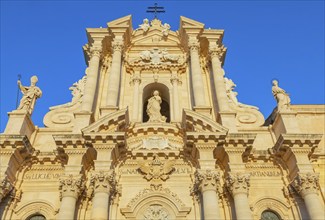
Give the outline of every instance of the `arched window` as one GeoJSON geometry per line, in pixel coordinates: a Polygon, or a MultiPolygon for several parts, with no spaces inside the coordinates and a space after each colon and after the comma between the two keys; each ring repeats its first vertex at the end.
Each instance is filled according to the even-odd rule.
{"type": "Polygon", "coordinates": [[[27,218],[27,220],[46,220],[45,216],[44,216],[40,214],[33,214],[33,215],[27,218]]]}
{"type": "Polygon", "coordinates": [[[271,210],[266,210],[262,212],[261,216],[261,220],[281,220],[281,219],[277,213],[271,210]]]}

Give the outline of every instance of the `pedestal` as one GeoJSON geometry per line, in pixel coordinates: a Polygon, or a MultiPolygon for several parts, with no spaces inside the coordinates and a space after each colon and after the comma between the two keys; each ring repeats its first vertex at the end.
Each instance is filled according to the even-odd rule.
{"type": "Polygon", "coordinates": [[[34,131],[35,129],[35,127],[32,121],[29,113],[26,112],[28,111],[22,110],[16,110],[8,113],[9,118],[4,134],[12,134],[25,135],[29,138],[34,131]]]}

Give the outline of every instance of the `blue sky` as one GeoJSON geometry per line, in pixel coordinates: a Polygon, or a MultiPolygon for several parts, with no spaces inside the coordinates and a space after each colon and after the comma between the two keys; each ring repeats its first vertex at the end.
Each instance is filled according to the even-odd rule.
{"type": "Polygon", "coordinates": [[[32,116],[35,125],[43,127],[43,118],[50,106],[66,103],[72,99],[68,88],[82,77],[86,66],[81,47],[87,42],[85,28],[105,27],[107,22],[132,13],[133,27],[137,28],[144,18],[152,19],[153,15],[145,13],[146,7],[151,6],[156,2],[165,7],[166,13],[159,16],[162,21],[170,24],[172,30],[177,30],[179,26],[179,19],[181,15],[204,23],[206,28],[225,29],[224,43],[228,49],[225,65],[226,76],[232,79],[237,84],[238,100],[243,103],[258,106],[266,118],[272,111],[276,104],[271,92],[271,81],[275,78],[279,80],[280,86],[290,93],[293,104],[324,104],[324,1],[135,1],[1,1],[1,58],[0,109],[0,131],[4,130],[8,119],[7,112],[15,109],[17,92],[17,75],[22,74],[23,85],[29,85],[29,78],[36,73],[39,79],[38,86],[43,90],[43,97],[37,100],[35,111],[32,116]]]}

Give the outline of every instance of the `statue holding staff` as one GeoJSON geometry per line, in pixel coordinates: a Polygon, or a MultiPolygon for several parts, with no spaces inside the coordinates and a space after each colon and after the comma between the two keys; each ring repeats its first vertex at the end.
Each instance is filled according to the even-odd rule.
{"type": "Polygon", "coordinates": [[[37,76],[32,76],[30,80],[31,80],[31,83],[29,87],[28,86],[24,86],[22,85],[20,80],[17,81],[18,86],[21,91],[23,95],[23,96],[20,101],[20,103],[17,109],[18,110],[25,110],[28,114],[32,114],[35,104],[36,100],[42,96],[42,92],[39,87],[36,86],[36,84],[38,80],[37,76]]]}

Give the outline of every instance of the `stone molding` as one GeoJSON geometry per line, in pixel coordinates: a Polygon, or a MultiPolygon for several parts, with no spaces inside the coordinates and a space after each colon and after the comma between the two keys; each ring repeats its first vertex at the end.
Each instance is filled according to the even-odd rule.
{"type": "Polygon", "coordinates": [[[27,218],[34,214],[37,213],[44,215],[46,218],[47,219],[55,219],[55,215],[57,214],[59,210],[52,204],[45,200],[38,200],[34,201],[21,204],[18,208],[15,209],[15,212],[19,220],[20,219],[29,219],[27,218]]]}
{"type": "Polygon", "coordinates": [[[250,183],[249,184],[250,178],[250,174],[246,173],[229,173],[226,179],[226,184],[228,189],[234,197],[237,194],[248,194],[250,183]]]}
{"type": "Polygon", "coordinates": [[[6,174],[2,180],[0,180],[0,201],[1,203],[2,199],[6,197],[13,188],[13,187],[7,175],[6,174]]]}
{"type": "Polygon", "coordinates": [[[319,175],[318,173],[306,172],[305,173],[299,172],[291,184],[302,197],[306,196],[308,194],[312,194],[310,193],[317,194],[318,194],[319,175]]]}
{"type": "Polygon", "coordinates": [[[211,170],[207,169],[209,170],[196,170],[195,174],[193,175],[195,176],[193,190],[192,188],[192,193],[197,194],[200,192],[209,191],[216,191],[217,193],[218,188],[220,185],[220,176],[219,172],[211,170]]]}
{"type": "Polygon", "coordinates": [[[91,176],[90,184],[93,189],[95,194],[98,192],[109,193],[107,194],[114,195],[116,191],[116,187],[117,183],[115,177],[115,172],[112,170],[107,171],[109,172],[100,171],[96,173],[91,176]]]}
{"type": "Polygon", "coordinates": [[[59,183],[59,189],[61,193],[61,198],[66,197],[74,197],[76,200],[84,189],[84,184],[82,179],[81,176],[66,175],[66,176],[61,177],[59,183]]]}

